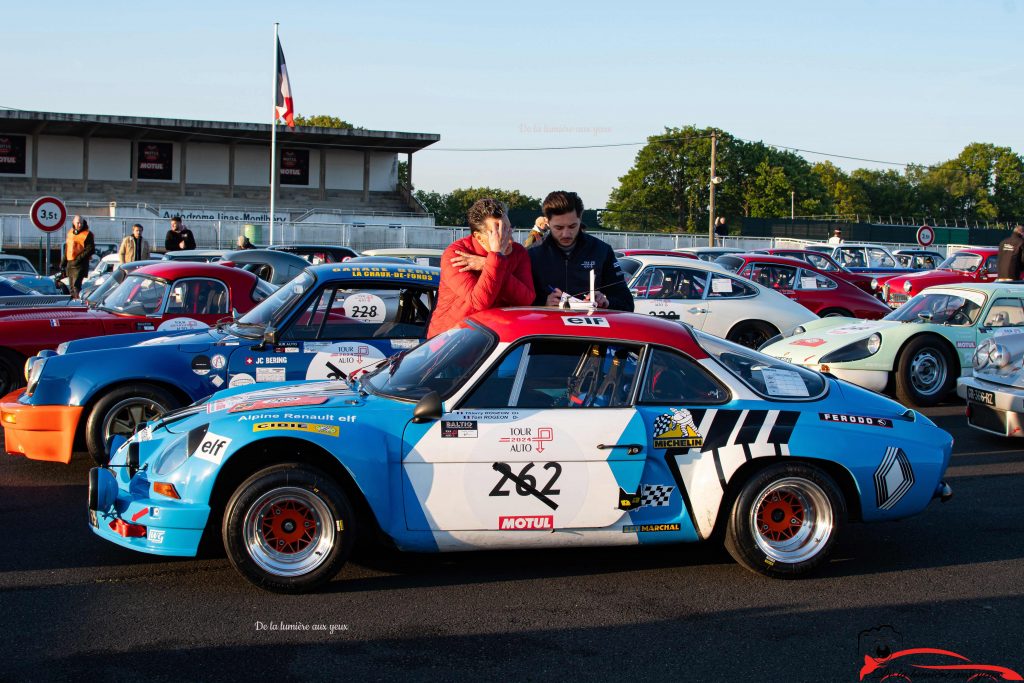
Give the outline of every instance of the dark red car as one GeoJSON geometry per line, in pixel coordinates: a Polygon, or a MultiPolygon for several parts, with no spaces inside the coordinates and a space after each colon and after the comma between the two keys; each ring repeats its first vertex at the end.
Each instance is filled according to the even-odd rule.
{"type": "Polygon", "coordinates": [[[753,252],[798,259],[806,262],[816,269],[833,277],[842,279],[869,294],[874,294],[872,287],[873,275],[851,272],[838,263],[828,254],[819,251],[783,248],[772,248],[774,249],[758,250],[753,252]]]}
{"type": "Polygon", "coordinates": [[[998,248],[969,248],[954,253],[939,265],[936,269],[892,277],[885,282],[883,288],[883,299],[892,308],[898,307],[927,287],[968,282],[984,283],[994,281],[998,274],[997,260],[998,256],[998,248]]]}
{"type": "Polygon", "coordinates": [[[715,262],[727,269],[762,285],[776,290],[799,303],[821,317],[836,316],[854,317],[875,320],[889,313],[890,309],[877,299],[847,282],[815,268],[805,261],[766,254],[738,254],[720,257],[715,262]]]}
{"type": "Polygon", "coordinates": [[[65,341],[110,334],[165,330],[172,331],[208,327],[235,311],[245,313],[275,290],[248,271],[219,265],[195,262],[169,262],[142,267],[132,272],[94,308],[23,308],[0,312],[0,397],[24,384],[23,367],[26,359],[45,349],[53,349],[65,341]]]}

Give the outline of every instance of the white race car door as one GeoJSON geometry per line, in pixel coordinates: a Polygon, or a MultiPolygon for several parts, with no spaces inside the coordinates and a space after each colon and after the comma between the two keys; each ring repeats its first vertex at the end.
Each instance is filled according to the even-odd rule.
{"type": "MultiPolygon", "coordinates": [[[[408,425],[404,434],[403,485],[407,528],[455,534],[447,537],[455,544],[515,545],[516,535],[456,533],[474,531],[505,532],[601,529],[616,525],[625,515],[616,505],[620,489],[632,491],[638,486],[647,450],[642,420],[633,406],[641,350],[638,345],[573,338],[526,340],[511,348],[440,421],[408,425]]],[[[546,537],[552,545],[562,542],[556,534],[546,537]]]]}
{"type": "Polygon", "coordinates": [[[631,288],[634,298],[634,312],[641,313],[687,323],[697,329],[702,329],[708,316],[709,309],[703,295],[709,275],[706,271],[683,267],[659,265],[646,267],[633,282],[631,288]]]}

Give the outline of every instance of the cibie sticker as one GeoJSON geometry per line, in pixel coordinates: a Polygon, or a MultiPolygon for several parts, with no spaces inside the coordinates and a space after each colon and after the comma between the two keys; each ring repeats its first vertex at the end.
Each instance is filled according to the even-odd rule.
{"type": "Polygon", "coordinates": [[[335,437],[340,436],[340,427],[337,425],[331,425],[300,422],[259,422],[252,425],[252,432],[257,433],[267,431],[297,431],[335,437]]]}
{"type": "Polygon", "coordinates": [[[192,455],[194,457],[208,461],[218,465],[220,464],[230,445],[232,440],[208,431],[200,444],[192,455]]]}
{"type": "Polygon", "coordinates": [[[592,316],[569,316],[562,318],[563,324],[567,326],[594,327],[610,328],[610,324],[607,318],[592,316]]]}
{"type": "Polygon", "coordinates": [[[162,322],[157,328],[157,330],[164,331],[173,331],[199,329],[205,329],[210,326],[200,321],[189,318],[175,318],[162,322]]]}
{"type": "Polygon", "coordinates": [[[386,305],[381,297],[370,293],[360,292],[346,298],[343,305],[346,316],[367,323],[382,323],[386,318],[386,305]]]}
{"type": "Polygon", "coordinates": [[[655,419],[653,427],[654,447],[658,449],[679,448],[700,448],[703,444],[703,436],[698,432],[690,411],[683,409],[676,409],[672,408],[670,413],[661,415],[655,419]]]}

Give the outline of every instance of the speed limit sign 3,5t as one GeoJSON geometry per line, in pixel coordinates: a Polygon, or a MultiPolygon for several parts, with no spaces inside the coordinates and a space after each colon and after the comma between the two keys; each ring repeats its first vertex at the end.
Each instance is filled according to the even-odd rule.
{"type": "Polygon", "coordinates": [[[934,229],[926,224],[920,227],[917,232],[917,242],[922,247],[926,247],[931,246],[935,238],[934,229]]]}
{"type": "Polygon", "coordinates": [[[39,229],[45,232],[55,232],[63,227],[67,217],[67,208],[61,199],[50,196],[44,196],[36,200],[32,205],[30,211],[30,217],[34,225],[39,229]]]}

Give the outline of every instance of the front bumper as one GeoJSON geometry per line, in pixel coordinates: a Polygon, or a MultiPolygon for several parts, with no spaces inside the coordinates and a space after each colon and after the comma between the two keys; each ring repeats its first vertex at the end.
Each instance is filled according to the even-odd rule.
{"type": "Polygon", "coordinates": [[[103,468],[93,468],[89,478],[89,524],[93,532],[102,538],[133,550],[157,555],[193,557],[197,554],[201,538],[209,518],[210,506],[176,500],[152,493],[150,484],[143,474],[135,474],[126,490],[117,484],[111,470],[103,468]]]}
{"type": "Polygon", "coordinates": [[[826,372],[838,378],[872,391],[880,393],[884,391],[889,381],[889,371],[881,370],[861,370],[838,367],[832,364],[804,366],[810,369],[822,372],[826,372]]]}
{"type": "Polygon", "coordinates": [[[957,395],[967,400],[967,411],[968,425],[978,430],[1002,436],[1024,437],[1024,391],[1000,385],[979,381],[976,377],[960,378],[957,383],[957,395]],[[967,391],[968,387],[981,392],[987,392],[993,395],[993,403],[985,403],[969,399],[967,391]]]}
{"type": "Polygon", "coordinates": [[[24,393],[25,387],[6,395],[0,402],[0,417],[4,430],[6,451],[11,454],[20,454],[30,459],[70,463],[74,439],[83,407],[59,405],[34,405],[19,403],[18,398],[24,393]]]}

